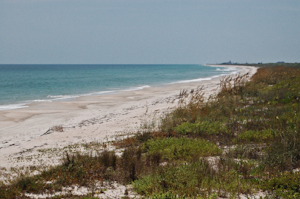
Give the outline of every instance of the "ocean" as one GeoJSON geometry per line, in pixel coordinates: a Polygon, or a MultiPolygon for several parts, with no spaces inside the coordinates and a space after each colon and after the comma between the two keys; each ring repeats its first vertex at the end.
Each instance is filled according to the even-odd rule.
{"type": "Polygon", "coordinates": [[[160,86],[175,83],[180,83],[198,81],[229,74],[236,73],[237,69],[233,68],[213,67],[202,65],[82,65],[2,65],[0,67],[0,110],[22,108],[33,102],[72,100],[77,97],[91,95],[100,95],[116,93],[120,91],[139,90],[147,87],[160,86]]]}

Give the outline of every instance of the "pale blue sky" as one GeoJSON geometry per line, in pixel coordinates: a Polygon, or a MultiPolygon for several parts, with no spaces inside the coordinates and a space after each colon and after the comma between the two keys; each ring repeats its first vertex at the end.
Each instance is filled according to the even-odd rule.
{"type": "Polygon", "coordinates": [[[230,60],[240,62],[275,62],[279,61],[294,62],[300,62],[300,0],[295,0],[0,0],[0,64],[10,63],[15,64],[80,64],[84,63],[91,64],[199,64],[221,62],[230,60]]]}

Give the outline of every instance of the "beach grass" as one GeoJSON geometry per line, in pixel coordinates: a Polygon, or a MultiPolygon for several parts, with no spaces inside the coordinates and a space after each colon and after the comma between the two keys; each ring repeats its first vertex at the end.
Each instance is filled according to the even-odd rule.
{"type": "MultiPolygon", "coordinates": [[[[182,90],[177,98],[178,106],[172,111],[163,116],[156,130],[142,131],[109,144],[122,151],[121,155],[117,155],[114,150],[95,149],[93,153],[87,154],[66,152],[61,164],[46,170],[35,176],[21,176],[8,185],[0,185],[0,198],[26,198],[25,193],[55,193],[61,191],[66,187],[74,186],[89,187],[88,195],[82,197],[88,198],[98,197],[97,193],[104,191],[98,188],[102,182],[115,182],[132,186],[130,192],[140,194],[140,197],[161,199],[166,198],[233,198],[257,196],[258,191],[263,193],[261,197],[270,198],[300,198],[300,192],[300,67],[281,66],[272,66],[260,67],[255,74],[249,79],[248,75],[239,75],[223,78],[220,82],[220,93],[205,99],[202,87],[192,90],[182,90]]],[[[71,194],[69,198],[81,198],[71,194]]],[[[123,197],[130,197],[125,192],[123,197]]]]}

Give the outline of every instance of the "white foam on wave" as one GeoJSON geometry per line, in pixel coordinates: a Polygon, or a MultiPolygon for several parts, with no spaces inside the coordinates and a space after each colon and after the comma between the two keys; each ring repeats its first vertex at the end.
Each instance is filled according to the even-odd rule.
{"type": "Polygon", "coordinates": [[[230,67],[228,68],[227,68],[221,71],[227,72],[228,73],[224,73],[217,76],[217,77],[229,75],[233,75],[237,74],[243,70],[234,67],[230,67]]]}
{"type": "Polygon", "coordinates": [[[6,110],[17,109],[29,107],[25,105],[27,104],[10,104],[8,105],[0,105],[0,110],[6,110]]]}
{"type": "Polygon", "coordinates": [[[81,96],[95,95],[102,95],[111,93],[115,93],[115,91],[102,91],[98,92],[94,92],[89,94],[87,94],[81,96]]]}
{"type": "Polygon", "coordinates": [[[218,75],[202,78],[187,80],[178,81],[170,83],[167,84],[187,83],[194,82],[198,82],[208,80],[212,80],[212,79],[228,75],[238,74],[241,70],[240,70],[235,67],[228,67],[224,68],[217,68],[216,71],[225,72],[227,73],[223,73],[218,75]]]}
{"type": "Polygon", "coordinates": [[[79,97],[79,95],[48,95],[47,98],[50,98],[54,100],[62,100],[71,99],[79,97]]]}
{"type": "Polygon", "coordinates": [[[229,67],[222,70],[225,71],[236,71],[238,69],[234,67],[229,67]]]}
{"type": "Polygon", "coordinates": [[[48,95],[47,98],[49,99],[40,99],[24,101],[23,103],[15,104],[0,105],[0,110],[11,110],[16,109],[25,108],[29,107],[28,104],[42,102],[46,102],[63,101],[71,100],[73,99],[84,96],[99,95],[113,93],[116,91],[101,91],[99,92],[95,92],[86,94],[78,95],[48,95]]]}
{"type": "MultiPolygon", "coordinates": [[[[79,97],[97,95],[102,95],[115,93],[117,91],[101,91],[97,92],[94,92],[85,94],[75,95],[49,95],[48,94],[47,99],[40,99],[24,101],[23,103],[16,104],[0,105],[0,110],[9,110],[16,109],[25,108],[29,107],[28,104],[42,102],[47,102],[62,101],[66,101],[75,99],[79,97]]],[[[138,90],[151,86],[145,85],[147,86],[143,86],[130,89],[128,90],[138,90]]]]}
{"type": "Polygon", "coordinates": [[[220,71],[227,72],[239,70],[235,67],[226,67],[224,68],[220,69],[222,68],[216,68],[216,71],[220,71]]]}
{"type": "Polygon", "coordinates": [[[145,85],[143,86],[130,88],[122,91],[132,91],[141,90],[145,88],[149,88],[151,86],[147,85],[145,85]]]}
{"type": "Polygon", "coordinates": [[[44,100],[38,99],[36,100],[28,101],[28,103],[37,102],[52,102],[52,100],[44,100]]]}
{"type": "MultiPolygon", "coordinates": [[[[89,96],[94,95],[102,95],[116,92],[114,91],[100,91],[98,92],[94,92],[85,94],[75,95],[48,95],[47,98],[51,98],[50,102],[51,101],[63,101],[68,100],[75,99],[79,97],[89,96]]],[[[47,101],[46,99],[45,101],[47,101]]]]}
{"type": "Polygon", "coordinates": [[[214,77],[210,77],[208,78],[201,78],[189,80],[184,80],[171,83],[169,84],[183,83],[197,82],[201,81],[210,80],[214,77]]]}

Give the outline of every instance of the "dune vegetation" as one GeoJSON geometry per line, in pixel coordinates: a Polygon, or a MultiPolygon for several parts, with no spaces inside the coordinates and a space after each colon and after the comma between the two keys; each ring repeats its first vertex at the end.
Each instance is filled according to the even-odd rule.
{"type": "MultiPolygon", "coordinates": [[[[174,103],[178,103],[177,107],[169,113],[164,115],[160,120],[159,126],[153,130],[141,131],[132,136],[110,143],[116,149],[122,149],[120,156],[113,150],[106,150],[88,154],[73,153],[65,153],[62,164],[43,171],[39,174],[34,176],[23,175],[8,185],[0,184],[0,198],[29,198],[23,193],[55,193],[60,191],[65,187],[73,185],[91,187],[90,193],[84,196],[69,195],[65,196],[57,195],[51,198],[98,198],[97,193],[106,191],[93,189],[97,183],[110,182],[115,182],[126,185],[130,184],[132,190],[141,198],[165,199],[172,198],[233,198],[257,196],[261,194],[261,198],[300,198],[300,68],[282,65],[278,66],[266,66],[258,68],[257,73],[249,79],[247,75],[226,77],[220,81],[220,93],[205,99],[202,88],[181,91],[174,103]]],[[[123,198],[129,198],[125,192],[123,198]]]]}

